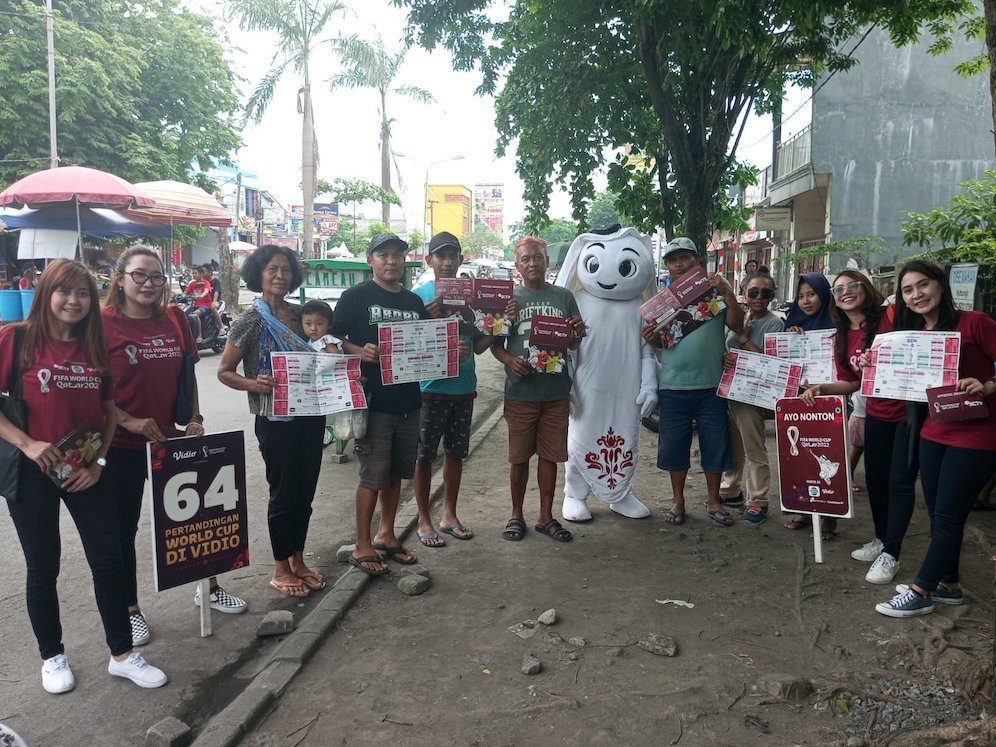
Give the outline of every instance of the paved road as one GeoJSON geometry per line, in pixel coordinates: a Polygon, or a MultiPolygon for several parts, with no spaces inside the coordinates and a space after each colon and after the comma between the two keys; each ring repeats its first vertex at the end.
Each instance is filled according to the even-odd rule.
{"type": "MultiPolygon", "coordinates": [[[[213,615],[214,636],[200,638],[198,610],[192,603],[193,586],[154,593],[149,535],[148,504],[143,512],[138,541],[140,602],[152,629],[152,642],[142,650],[150,661],[166,669],[172,682],[160,690],[146,691],[106,674],[108,655],[79,538],[67,512],[63,512],[61,532],[63,561],[59,584],[65,645],[78,682],[74,692],[57,696],[44,693],[40,680],[40,663],[24,604],[24,565],[14,529],[5,511],[0,512],[0,721],[9,724],[33,745],[53,746],[82,744],[131,745],[141,743],[149,725],[175,713],[191,724],[204,723],[253,673],[274,643],[256,640],[253,633],[263,614],[274,609],[290,609],[301,615],[316,603],[316,596],[300,602],[277,597],[266,585],[272,569],[265,519],[266,492],[262,461],[258,457],[245,395],[223,387],[215,378],[220,357],[207,352],[198,366],[202,408],[209,431],[247,429],[247,477],[249,488],[251,566],[222,578],[224,587],[250,601],[249,613],[237,616],[213,615]]],[[[344,569],[334,562],[334,549],[353,538],[353,501],[357,463],[335,464],[327,457],[320,478],[308,546],[309,563],[335,577],[344,569]]],[[[475,413],[475,425],[500,404],[501,367],[487,354],[478,358],[481,383],[475,413]]]]}

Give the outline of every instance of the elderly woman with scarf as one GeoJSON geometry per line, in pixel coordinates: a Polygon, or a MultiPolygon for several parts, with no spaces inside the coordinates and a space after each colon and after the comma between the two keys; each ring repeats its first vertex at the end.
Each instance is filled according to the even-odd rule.
{"type": "Polygon", "coordinates": [[[321,462],[325,418],[321,416],[284,418],[271,416],[268,411],[274,385],[270,357],[272,351],[310,351],[301,326],[301,307],[285,302],[285,296],[303,283],[303,272],[294,254],[288,249],[273,245],[262,245],[247,259],[241,272],[248,289],[260,293],[249,310],[238,317],[231,326],[218,373],[219,380],[231,388],[248,392],[250,413],[255,415],[255,431],[265,466],[269,492],[268,525],[275,566],[270,586],[286,596],[303,597],[325,586],[324,578],[305,564],[304,549],[321,462]],[[235,370],[242,363],[242,376],[235,370]]]}
{"type": "MultiPolygon", "coordinates": [[[[836,325],[831,315],[831,289],[830,284],[824,275],[818,272],[809,272],[799,276],[796,288],[796,292],[785,319],[785,331],[802,333],[811,331],[835,329],[836,325]]],[[[790,515],[783,525],[788,529],[801,529],[811,525],[811,521],[808,515],[790,515]]],[[[835,518],[824,518],[822,522],[822,539],[829,540],[836,536],[837,526],[835,518]]]]}

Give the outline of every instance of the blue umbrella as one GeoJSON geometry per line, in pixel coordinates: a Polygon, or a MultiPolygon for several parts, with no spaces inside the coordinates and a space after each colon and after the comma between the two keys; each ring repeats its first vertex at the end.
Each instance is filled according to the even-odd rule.
{"type": "Polygon", "coordinates": [[[129,219],[110,209],[80,207],[78,217],[74,203],[61,203],[37,209],[16,209],[6,208],[0,209],[0,220],[5,225],[7,230],[28,229],[43,229],[75,231],[81,229],[84,234],[96,237],[127,236],[141,236],[153,238],[169,238],[171,228],[167,225],[147,223],[129,219]]]}

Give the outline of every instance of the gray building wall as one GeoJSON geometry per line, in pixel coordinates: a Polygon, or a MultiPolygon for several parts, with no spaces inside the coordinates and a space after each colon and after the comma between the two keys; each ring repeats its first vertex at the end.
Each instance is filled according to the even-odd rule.
{"type": "Polygon", "coordinates": [[[985,170],[996,168],[992,130],[993,124],[987,74],[964,79],[954,73],[953,66],[983,49],[983,45],[956,44],[953,52],[936,58],[927,52],[927,41],[897,50],[883,31],[873,30],[855,53],[860,63],[849,72],[836,74],[815,94],[813,102],[812,160],[815,171],[832,174],[829,240],[840,240],[855,236],[879,236],[905,255],[915,250],[903,250],[900,226],[904,211],[925,212],[943,205],[960,190],[958,183],[981,176],[985,170]]]}

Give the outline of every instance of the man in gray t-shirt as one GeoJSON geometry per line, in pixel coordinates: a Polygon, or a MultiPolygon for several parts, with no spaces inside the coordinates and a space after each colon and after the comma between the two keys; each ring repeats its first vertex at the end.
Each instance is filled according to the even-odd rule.
{"type": "Polygon", "coordinates": [[[537,315],[553,316],[567,319],[571,326],[569,347],[577,348],[585,328],[576,302],[569,290],[546,283],[547,262],[546,241],[528,236],[517,243],[515,249],[515,264],[524,281],[513,290],[518,312],[510,337],[497,339],[491,349],[495,357],[505,366],[506,374],[504,413],[509,433],[510,486],[512,501],[512,517],[507,523],[502,535],[505,540],[517,541],[524,537],[526,529],[523,511],[524,498],[529,474],[529,461],[534,453],[538,456],[537,480],[540,493],[540,510],[535,530],[560,542],[569,541],[573,536],[551,515],[557,475],[557,464],[567,460],[567,435],[571,381],[566,365],[560,373],[533,372],[527,360],[532,316],[537,315]]]}

